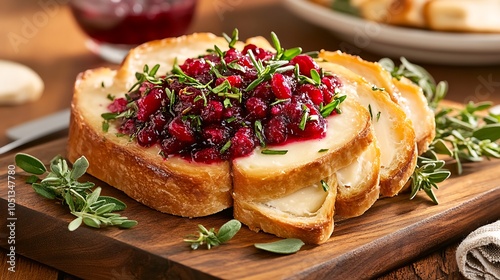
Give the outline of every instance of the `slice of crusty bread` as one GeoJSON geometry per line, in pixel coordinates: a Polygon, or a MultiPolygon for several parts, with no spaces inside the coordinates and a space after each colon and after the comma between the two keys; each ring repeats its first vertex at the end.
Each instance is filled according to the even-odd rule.
{"type": "Polygon", "coordinates": [[[390,96],[386,92],[375,89],[362,77],[341,65],[335,63],[335,52],[322,51],[318,56],[327,62],[319,62],[320,66],[326,70],[336,74],[341,79],[344,84],[342,91],[351,96],[364,106],[370,109],[376,138],[380,148],[381,156],[381,167],[380,190],[381,196],[393,196],[398,194],[407,182],[414,170],[418,154],[415,135],[411,120],[406,115],[404,111],[395,103],[391,100],[390,96]]]}
{"type": "Polygon", "coordinates": [[[196,56],[217,44],[223,46],[228,44],[225,40],[211,34],[195,34],[189,36],[150,42],[131,51],[117,72],[107,69],[89,70],[79,76],[75,85],[75,91],[72,106],[72,116],[68,149],[68,158],[74,160],[85,153],[91,163],[89,173],[123,191],[133,198],[157,210],[177,215],[192,217],[208,215],[232,206],[231,193],[232,182],[242,189],[254,189],[252,184],[266,182],[271,186],[283,179],[283,185],[294,186],[284,191],[287,193],[321,178],[329,176],[338,169],[348,164],[370,144],[373,138],[367,111],[355,102],[348,100],[342,105],[348,113],[333,117],[332,125],[339,127],[344,123],[351,123],[349,132],[337,137],[342,140],[319,144],[312,156],[302,158],[301,164],[283,163],[288,169],[282,167],[281,176],[273,177],[276,172],[276,168],[263,169],[259,167],[245,170],[245,160],[234,163],[234,180],[230,175],[230,163],[212,164],[197,164],[174,158],[163,160],[157,147],[143,148],[130,141],[125,137],[117,137],[113,127],[105,134],[101,127],[102,119],[100,115],[107,111],[106,106],[111,102],[106,98],[110,94],[120,98],[135,81],[135,72],[142,71],[144,64],[153,65],[162,61],[159,73],[164,73],[171,68],[176,57],[180,64],[187,58],[196,56]],[[342,119],[349,115],[351,121],[338,123],[337,119],[342,119]],[[312,169],[317,177],[312,179],[308,169],[312,169]],[[319,153],[319,149],[330,149],[326,152],[319,153]],[[259,178],[257,182],[248,179],[253,177],[259,178]],[[116,176],[116,174],[127,174],[127,176],[116,176]],[[113,156],[113,161],[109,160],[109,155],[113,156]]]}
{"type": "Polygon", "coordinates": [[[426,27],[427,25],[425,18],[423,16],[424,7],[429,0],[393,0],[389,8],[387,13],[388,15],[385,22],[391,24],[407,26],[416,27],[426,27]]]}
{"type": "Polygon", "coordinates": [[[335,217],[348,218],[359,216],[365,212],[378,200],[380,193],[380,150],[375,140],[361,155],[357,157],[355,161],[349,165],[337,171],[337,193],[335,205],[335,217]]]}
{"type": "Polygon", "coordinates": [[[370,62],[362,59],[358,56],[351,55],[338,51],[328,53],[328,60],[344,66],[364,78],[380,90],[386,91],[390,95],[391,99],[401,107],[411,121],[414,129],[419,153],[420,155],[427,150],[435,135],[435,129],[434,112],[429,106],[427,100],[424,95],[422,89],[403,76],[400,80],[395,78],[379,64],[375,62],[370,62]]]}
{"type": "Polygon", "coordinates": [[[430,0],[425,7],[423,13],[423,17],[426,21],[429,28],[436,30],[455,31],[478,32],[500,32],[500,1],[496,0],[463,0],[459,1],[453,0],[430,0]]]}
{"type": "Polygon", "coordinates": [[[265,149],[273,149],[288,150],[285,155],[269,155],[261,153],[262,148],[258,147],[248,156],[235,159],[232,163],[233,183],[233,191],[239,198],[250,201],[266,201],[284,196],[317,182],[319,178],[324,178],[333,174],[338,170],[348,165],[360,155],[373,140],[372,128],[368,111],[352,99],[347,98],[341,105],[342,114],[335,115],[328,117],[328,129],[325,138],[295,142],[275,147],[269,146],[265,149]]]}
{"type": "Polygon", "coordinates": [[[335,174],[324,179],[329,187],[325,192],[319,180],[309,186],[303,187],[290,194],[281,197],[277,199],[272,199],[258,202],[246,200],[240,197],[235,192],[234,201],[234,217],[248,226],[253,231],[263,231],[284,238],[300,238],[304,243],[315,244],[319,244],[325,242],[331,236],[334,226],[333,218],[335,210],[335,199],[337,191],[337,182],[335,174]]]}
{"type": "Polygon", "coordinates": [[[124,85],[114,80],[116,72],[105,68],[101,68],[87,71],[79,75],[75,85],[75,90],[73,98],[68,145],[68,157],[71,162],[85,154],[90,164],[88,171],[90,174],[120,190],[136,200],[159,211],[181,216],[190,217],[204,216],[215,213],[232,206],[231,189],[231,183],[229,163],[225,162],[218,164],[204,164],[188,162],[179,158],[170,158],[166,161],[159,155],[160,149],[155,146],[148,148],[141,147],[126,137],[116,136],[117,130],[111,125],[107,133],[103,133],[101,113],[107,112],[106,106],[111,102],[107,97],[108,93],[118,96],[123,95],[127,90],[124,85]],[[100,86],[103,82],[105,87],[100,86]]]}

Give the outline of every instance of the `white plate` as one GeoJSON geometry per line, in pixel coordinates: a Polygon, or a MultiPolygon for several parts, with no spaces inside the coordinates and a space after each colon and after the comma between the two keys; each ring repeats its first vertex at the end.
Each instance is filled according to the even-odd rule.
{"type": "Polygon", "coordinates": [[[481,34],[440,32],[393,26],[369,21],[353,16],[335,11],[310,2],[306,0],[284,0],[285,6],[296,15],[308,21],[331,31],[350,44],[350,46],[343,45],[343,48],[351,48],[357,50],[364,50],[386,56],[395,57],[404,56],[410,60],[428,63],[462,65],[500,64],[500,34],[481,34]]]}

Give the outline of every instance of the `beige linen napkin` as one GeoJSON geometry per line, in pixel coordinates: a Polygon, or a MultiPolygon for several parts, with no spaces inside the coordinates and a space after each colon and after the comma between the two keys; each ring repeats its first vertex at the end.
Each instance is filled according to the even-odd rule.
{"type": "Polygon", "coordinates": [[[457,248],[456,257],[459,269],[464,276],[469,279],[485,279],[487,280],[500,279],[500,219],[497,222],[478,228],[467,236],[457,248]]]}

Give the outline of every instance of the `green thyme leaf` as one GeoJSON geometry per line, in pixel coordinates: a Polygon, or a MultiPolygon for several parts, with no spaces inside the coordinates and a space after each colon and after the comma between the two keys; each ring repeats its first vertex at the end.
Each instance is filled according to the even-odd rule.
{"type": "Polygon", "coordinates": [[[213,227],[209,230],[201,224],[198,225],[198,233],[189,235],[183,241],[190,244],[191,249],[195,250],[206,243],[207,249],[211,249],[211,247],[218,246],[228,241],[234,237],[241,227],[241,223],[237,220],[233,219],[223,224],[217,233],[213,227]]]}
{"type": "Polygon", "coordinates": [[[37,158],[27,154],[23,153],[18,153],[15,157],[15,161],[16,165],[26,172],[37,175],[41,175],[43,174],[47,171],[45,165],[38,159],[37,158]]]}
{"type": "Polygon", "coordinates": [[[229,139],[220,150],[220,153],[223,154],[231,147],[232,142],[229,139]]]}
{"type": "Polygon", "coordinates": [[[79,178],[84,174],[86,173],[88,166],[89,168],[89,163],[87,159],[83,156],[82,156],[75,161],[73,165],[73,169],[72,169],[70,174],[70,178],[75,180],[79,178]]]}
{"type": "Polygon", "coordinates": [[[261,152],[261,154],[272,155],[283,155],[287,154],[288,150],[277,150],[267,149],[263,149],[261,152]]]}
{"type": "Polygon", "coordinates": [[[330,188],[328,184],[323,180],[319,181],[321,182],[321,185],[324,191],[327,192],[328,192],[330,188]]]}
{"type": "Polygon", "coordinates": [[[235,44],[238,42],[239,38],[239,32],[237,28],[233,29],[232,36],[230,37],[225,33],[224,33],[221,35],[225,38],[229,45],[229,48],[234,48],[235,44]]]}
{"type": "MultiPolygon", "coordinates": [[[[97,187],[93,191],[94,183],[90,182],[81,182],[77,181],[86,171],[88,167],[88,162],[86,158],[82,156],[75,161],[73,165],[73,169],[69,168],[68,164],[65,159],[60,156],[56,156],[50,162],[50,172],[38,183],[39,178],[35,176],[28,181],[36,193],[46,198],[59,200],[64,204],[68,205],[70,212],[76,217],[68,226],[68,230],[73,231],[83,224],[97,228],[105,226],[117,226],[121,228],[130,228],[138,223],[121,216],[117,213],[110,213],[112,212],[122,210],[126,208],[126,204],[115,198],[107,196],[100,196],[101,188],[97,187]]],[[[16,155],[17,160],[16,163],[26,168],[25,172],[30,172],[34,171],[36,175],[41,175],[47,171],[40,160],[32,156],[20,153],[16,155]]],[[[157,71],[153,68],[148,71],[157,71]]]]}
{"type": "Polygon", "coordinates": [[[220,243],[224,243],[228,241],[233,238],[240,229],[241,228],[241,224],[242,223],[237,220],[233,219],[222,225],[216,235],[219,240],[220,243]]]}
{"type": "Polygon", "coordinates": [[[295,253],[300,250],[301,247],[305,244],[302,240],[293,238],[289,238],[287,239],[283,239],[275,242],[267,243],[258,243],[254,244],[255,247],[259,249],[274,253],[281,254],[290,254],[295,253]]]}

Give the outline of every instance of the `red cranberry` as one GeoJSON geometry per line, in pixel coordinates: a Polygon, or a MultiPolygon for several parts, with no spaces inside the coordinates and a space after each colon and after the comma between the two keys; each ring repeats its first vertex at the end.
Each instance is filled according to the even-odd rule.
{"type": "Polygon", "coordinates": [[[216,86],[218,86],[227,80],[232,87],[236,87],[240,88],[242,85],[242,81],[243,83],[242,77],[239,75],[229,75],[231,76],[224,77],[220,77],[216,79],[216,86]]]}
{"type": "Polygon", "coordinates": [[[288,134],[286,125],[285,120],[284,118],[280,116],[275,116],[277,117],[272,117],[264,127],[264,134],[267,142],[271,144],[279,144],[285,142],[287,139],[287,134],[288,134]]]}
{"type": "Polygon", "coordinates": [[[225,144],[228,138],[227,131],[224,127],[217,125],[214,125],[203,128],[202,135],[203,139],[210,145],[214,145],[216,146],[225,144]]]}
{"type": "Polygon", "coordinates": [[[204,107],[204,100],[202,90],[189,86],[181,90],[178,95],[180,102],[178,102],[175,109],[177,113],[183,114],[187,113],[192,114],[199,114],[201,109],[204,107]]]}
{"type": "Polygon", "coordinates": [[[286,103],[283,105],[283,109],[282,111],[284,116],[288,118],[291,122],[295,123],[299,123],[302,118],[303,113],[302,104],[303,103],[293,102],[288,102],[290,103],[286,103]]]}
{"type": "Polygon", "coordinates": [[[299,92],[301,93],[305,93],[314,104],[317,105],[321,104],[323,101],[323,94],[321,90],[315,86],[311,84],[304,84],[299,87],[299,92]]]}
{"type": "Polygon", "coordinates": [[[137,120],[145,122],[149,117],[152,114],[160,108],[163,100],[167,98],[164,90],[160,87],[152,88],[148,94],[138,100],[137,101],[138,110],[137,111],[137,120]]]}
{"type": "Polygon", "coordinates": [[[244,48],[242,52],[244,55],[248,54],[248,51],[252,51],[252,52],[257,59],[262,60],[269,60],[273,55],[271,52],[267,51],[262,48],[255,46],[257,45],[251,44],[247,44],[244,48]]]}
{"type": "Polygon", "coordinates": [[[209,100],[207,105],[202,109],[201,113],[201,117],[203,121],[207,123],[211,123],[220,122],[222,118],[224,108],[222,103],[218,101],[213,100],[209,100]]]}
{"type": "Polygon", "coordinates": [[[241,52],[234,48],[229,48],[231,49],[227,50],[224,56],[224,59],[226,63],[230,63],[234,61],[238,61],[242,56],[241,52]]]}
{"type": "Polygon", "coordinates": [[[195,141],[194,134],[190,124],[188,121],[183,121],[181,117],[177,117],[172,120],[168,126],[168,132],[174,137],[180,141],[188,143],[194,143],[195,141]]]}
{"type": "Polygon", "coordinates": [[[126,99],[124,98],[115,98],[112,103],[108,105],[107,109],[111,112],[114,113],[120,113],[126,110],[127,103],[128,103],[126,99]]]}
{"type": "Polygon", "coordinates": [[[264,100],[272,100],[272,99],[274,96],[271,86],[270,82],[268,81],[264,81],[255,87],[253,91],[251,93],[252,96],[260,98],[264,100]]]}
{"type": "Polygon", "coordinates": [[[274,74],[271,80],[271,82],[272,90],[277,99],[287,99],[291,97],[292,95],[292,90],[285,76],[279,73],[275,73],[277,74],[274,74]]]}
{"type": "Polygon", "coordinates": [[[192,77],[204,74],[204,73],[209,71],[211,66],[209,65],[211,64],[206,63],[205,59],[201,58],[202,59],[196,58],[197,59],[189,58],[188,58],[183,65],[180,65],[180,67],[183,71],[187,75],[192,77]]]}
{"type": "Polygon", "coordinates": [[[219,150],[218,150],[214,147],[210,147],[200,150],[199,150],[193,153],[192,157],[194,161],[199,162],[210,163],[217,162],[221,160],[221,156],[219,150]]]}
{"type": "Polygon", "coordinates": [[[172,155],[179,153],[180,151],[186,147],[186,143],[181,141],[180,141],[174,137],[166,137],[161,143],[161,149],[165,156],[172,155]]]}
{"type": "Polygon", "coordinates": [[[255,147],[255,143],[253,135],[251,129],[247,127],[244,127],[239,129],[231,139],[231,145],[229,149],[231,154],[233,158],[247,155],[251,153],[255,147]]]}
{"type": "Polygon", "coordinates": [[[334,97],[336,90],[342,86],[342,82],[339,80],[337,76],[326,76],[322,78],[322,84],[320,87],[323,94],[323,98],[325,103],[327,104],[331,102],[333,97],[334,97]]]}
{"type": "Polygon", "coordinates": [[[136,127],[135,122],[133,119],[127,119],[120,127],[119,132],[124,134],[128,134],[128,135],[132,134],[136,131],[136,127]]]}
{"type": "Polygon", "coordinates": [[[247,115],[250,120],[264,119],[267,116],[268,108],[267,104],[261,99],[256,97],[251,97],[246,101],[245,105],[248,115],[247,115]]]}
{"type": "Polygon", "coordinates": [[[305,76],[311,77],[310,71],[314,69],[319,72],[320,68],[318,64],[309,56],[304,54],[300,54],[293,58],[290,62],[294,65],[298,64],[300,74],[304,75],[305,76]]]}
{"type": "Polygon", "coordinates": [[[157,134],[156,134],[151,126],[147,126],[143,128],[137,133],[137,140],[140,146],[148,147],[156,143],[157,139],[157,134]]]}
{"type": "Polygon", "coordinates": [[[158,110],[153,116],[151,119],[152,120],[153,128],[158,134],[163,130],[168,121],[167,117],[160,111],[162,110],[158,110]]]}
{"type": "Polygon", "coordinates": [[[321,138],[325,136],[326,134],[327,124],[325,119],[321,118],[320,119],[312,121],[307,121],[304,130],[299,131],[299,136],[310,138],[321,138]]]}

